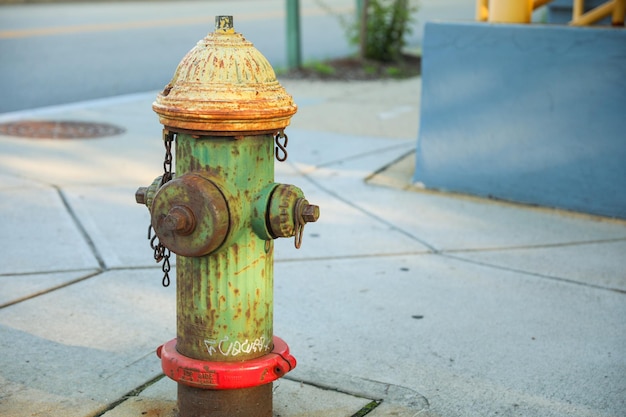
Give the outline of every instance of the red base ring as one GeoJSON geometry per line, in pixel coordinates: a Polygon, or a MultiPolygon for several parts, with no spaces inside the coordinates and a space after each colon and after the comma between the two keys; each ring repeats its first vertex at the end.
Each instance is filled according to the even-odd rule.
{"type": "Polygon", "coordinates": [[[176,338],[157,348],[157,355],[161,360],[162,368],[165,375],[177,382],[191,387],[216,390],[249,388],[269,383],[281,377],[296,367],[296,360],[289,352],[288,345],[281,339],[275,336],[273,337],[274,347],[270,353],[261,357],[241,362],[212,362],[194,359],[181,355],[176,349],[176,338]]]}

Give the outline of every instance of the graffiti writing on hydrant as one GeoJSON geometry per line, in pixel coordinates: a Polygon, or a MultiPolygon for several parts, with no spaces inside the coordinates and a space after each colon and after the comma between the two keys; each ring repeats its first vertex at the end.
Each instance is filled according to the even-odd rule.
{"type": "Polygon", "coordinates": [[[212,356],[214,354],[219,351],[220,354],[224,356],[237,356],[242,353],[249,353],[264,352],[270,350],[270,341],[263,336],[260,337],[251,342],[247,339],[242,342],[237,340],[230,342],[228,336],[224,336],[221,340],[218,341],[214,339],[205,339],[204,342],[206,346],[208,354],[212,356]]]}

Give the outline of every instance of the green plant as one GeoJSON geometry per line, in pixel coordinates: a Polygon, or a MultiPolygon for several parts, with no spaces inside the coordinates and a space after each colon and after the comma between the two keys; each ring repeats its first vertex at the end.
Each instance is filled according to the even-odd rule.
{"type": "Polygon", "coordinates": [[[360,46],[362,58],[386,62],[399,60],[405,43],[405,36],[412,32],[411,24],[413,20],[413,13],[417,11],[417,6],[409,4],[409,0],[364,0],[363,5],[365,15],[357,22],[347,29],[350,42],[360,46]],[[363,31],[362,25],[366,26],[363,31]]]}
{"type": "MultiPolygon", "coordinates": [[[[417,0],[357,0],[357,4],[361,4],[364,13],[357,19],[352,21],[344,16],[337,14],[339,21],[346,33],[348,41],[353,45],[360,47],[360,59],[369,59],[386,62],[391,61],[397,61],[401,56],[402,49],[405,45],[405,36],[412,33],[411,24],[414,20],[412,15],[418,11],[417,0]]],[[[331,14],[337,13],[322,0],[315,0],[318,5],[331,14]]]]}
{"type": "Polygon", "coordinates": [[[393,66],[386,68],[386,71],[385,71],[388,76],[395,78],[401,78],[403,74],[403,73],[402,69],[394,66],[393,66]]]}
{"type": "Polygon", "coordinates": [[[407,24],[410,18],[410,14],[407,5],[407,0],[395,0],[391,1],[377,0],[370,0],[366,25],[367,29],[365,33],[365,44],[364,57],[382,61],[395,61],[400,58],[401,49],[404,45],[404,35],[406,31],[411,29],[407,24]]]}
{"type": "Polygon", "coordinates": [[[374,65],[365,63],[364,65],[363,63],[363,69],[365,73],[369,75],[373,75],[377,73],[377,67],[374,65]]]}
{"type": "Polygon", "coordinates": [[[335,73],[335,69],[334,67],[323,62],[318,61],[314,61],[304,65],[305,68],[310,69],[316,72],[321,75],[325,75],[327,76],[331,75],[335,73]]]}

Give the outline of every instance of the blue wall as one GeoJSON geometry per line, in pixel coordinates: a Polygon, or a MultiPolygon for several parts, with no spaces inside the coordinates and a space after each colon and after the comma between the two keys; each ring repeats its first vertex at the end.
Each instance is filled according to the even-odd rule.
{"type": "Polygon", "coordinates": [[[424,31],[420,125],[414,181],[424,184],[428,188],[447,190],[519,202],[566,209],[626,219],[626,30],[606,28],[578,28],[556,25],[501,25],[481,23],[427,23],[424,31]]]}

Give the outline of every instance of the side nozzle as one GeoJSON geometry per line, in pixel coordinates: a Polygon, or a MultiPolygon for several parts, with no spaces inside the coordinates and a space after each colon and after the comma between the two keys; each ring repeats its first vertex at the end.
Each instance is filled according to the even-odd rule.
{"type": "Polygon", "coordinates": [[[267,214],[268,223],[270,227],[271,234],[273,238],[284,237],[295,237],[295,247],[300,248],[302,242],[303,230],[304,226],[308,223],[318,221],[320,214],[320,210],[318,206],[310,204],[304,197],[302,190],[292,185],[279,184],[274,190],[268,206],[269,210],[267,214]]]}

